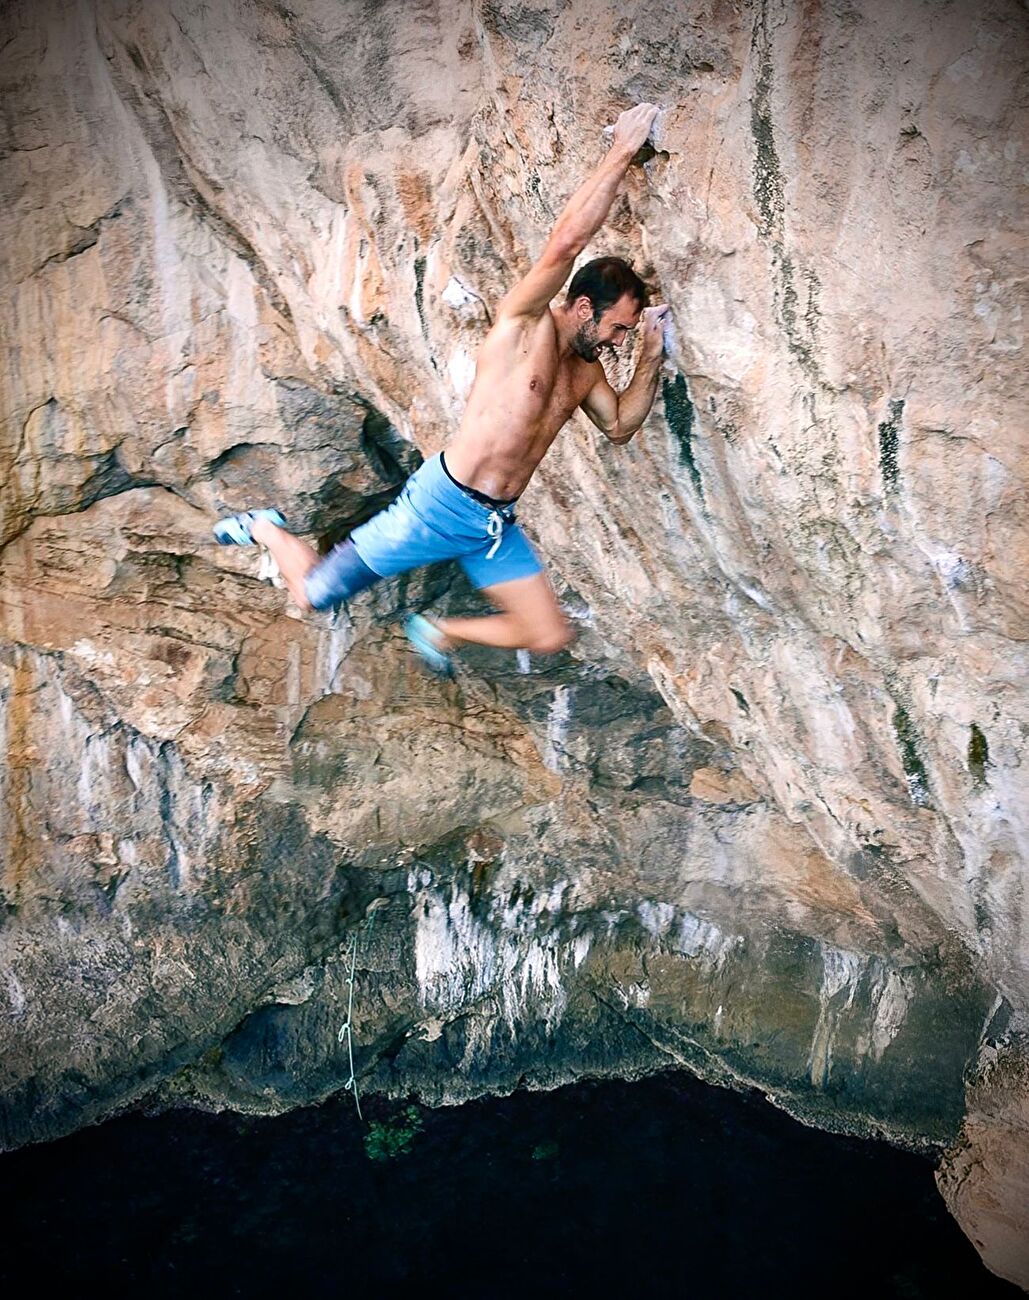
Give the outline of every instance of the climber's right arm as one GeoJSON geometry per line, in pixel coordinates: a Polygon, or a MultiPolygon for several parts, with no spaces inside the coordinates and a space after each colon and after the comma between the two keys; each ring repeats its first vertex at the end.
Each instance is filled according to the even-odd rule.
{"type": "Polygon", "coordinates": [[[655,105],[644,103],[622,113],[615,126],[613,143],[602,163],[570,199],[558,219],[540,258],[528,273],[505,297],[498,308],[498,317],[541,317],[570,274],[575,260],[604,222],[616,195],[619,185],[635,155],[646,140],[658,111],[655,105]]]}

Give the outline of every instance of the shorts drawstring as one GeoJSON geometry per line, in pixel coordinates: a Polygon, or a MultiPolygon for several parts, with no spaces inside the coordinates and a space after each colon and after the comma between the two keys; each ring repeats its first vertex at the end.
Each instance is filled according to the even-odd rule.
{"type": "Polygon", "coordinates": [[[487,535],[494,539],[492,544],[486,554],[487,559],[492,559],[502,541],[504,522],[504,517],[499,511],[493,510],[488,517],[487,524],[487,535]]]}

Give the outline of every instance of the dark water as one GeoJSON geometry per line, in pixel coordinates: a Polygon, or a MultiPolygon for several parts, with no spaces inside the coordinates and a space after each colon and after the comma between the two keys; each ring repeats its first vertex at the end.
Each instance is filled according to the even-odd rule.
{"type": "Polygon", "coordinates": [[[183,1113],[126,1117],[57,1142],[0,1156],[5,1247],[0,1253],[0,1285],[30,1273],[35,1293],[49,1282],[74,1295],[339,1297],[436,1293],[477,1298],[548,1295],[727,1297],[1017,1297],[1022,1293],[988,1274],[938,1198],[929,1162],[876,1143],[837,1138],[802,1127],[764,1102],[671,1074],[632,1084],[606,1081],[430,1112],[368,1099],[360,1126],[349,1098],[272,1120],[183,1113]]]}

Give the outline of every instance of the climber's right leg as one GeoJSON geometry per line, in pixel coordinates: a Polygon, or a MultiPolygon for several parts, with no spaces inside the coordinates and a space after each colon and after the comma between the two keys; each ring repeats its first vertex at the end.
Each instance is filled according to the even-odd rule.
{"type": "Polygon", "coordinates": [[[316,557],[316,564],[305,571],[302,581],[302,592],[307,604],[300,607],[322,610],[339,605],[380,580],[381,575],[370,568],[360,557],[353,541],[348,537],[323,557],[316,557]]]}
{"type": "Polygon", "coordinates": [[[309,544],[286,530],[284,521],[279,511],[269,510],[243,512],[219,521],[214,530],[218,540],[224,544],[262,544],[271,553],[294,601],[303,611],[322,610],[340,604],[379,580],[380,575],[369,568],[359,557],[352,541],[347,539],[323,557],[309,544]]]}
{"type": "Polygon", "coordinates": [[[295,603],[303,610],[308,611],[315,607],[307,595],[306,586],[307,575],[318,565],[321,558],[315,549],[303,540],[267,519],[257,519],[250,525],[250,532],[255,542],[265,546],[271,554],[295,603]]]}
{"type": "Polygon", "coordinates": [[[214,530],[219,541],[241,544],[258,541],[267,547],[276,561],[293,599],[302,610],[323,609],[338,605],[383,577],[391,577],[432,563],[461,557],[471,550],[489,547],[493,534],[486,532],[487,509],[470,502],[447,476],[437,454],[418,469],[389,506],[353,530],[351,537],[322,558],[305,542],[286,531],[282,515],[273,510],[250,511],[219,521],[214,530]]]}
{"type": "Polygon", "coordinates": [[[306,542],[264,518],[255,522],[250,529],[252,536],[270,551],[295,602],[304,611],[323,610],[339,605],[378,581],[381,577],[361,560],[352,541],[348,538],[334,547],[328,554],[321,556],[306,542]]]}

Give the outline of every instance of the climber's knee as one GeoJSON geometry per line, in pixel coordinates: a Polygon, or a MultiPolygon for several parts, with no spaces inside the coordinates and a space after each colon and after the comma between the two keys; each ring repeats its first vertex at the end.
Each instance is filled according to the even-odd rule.
{"type": "Polygon", "coordinates": [[[555,654],[566,648],[573,639],[573,631],[569,623],[562,619],[535,629],[528,635],[526,648],[536,654],[555,654]]]}

